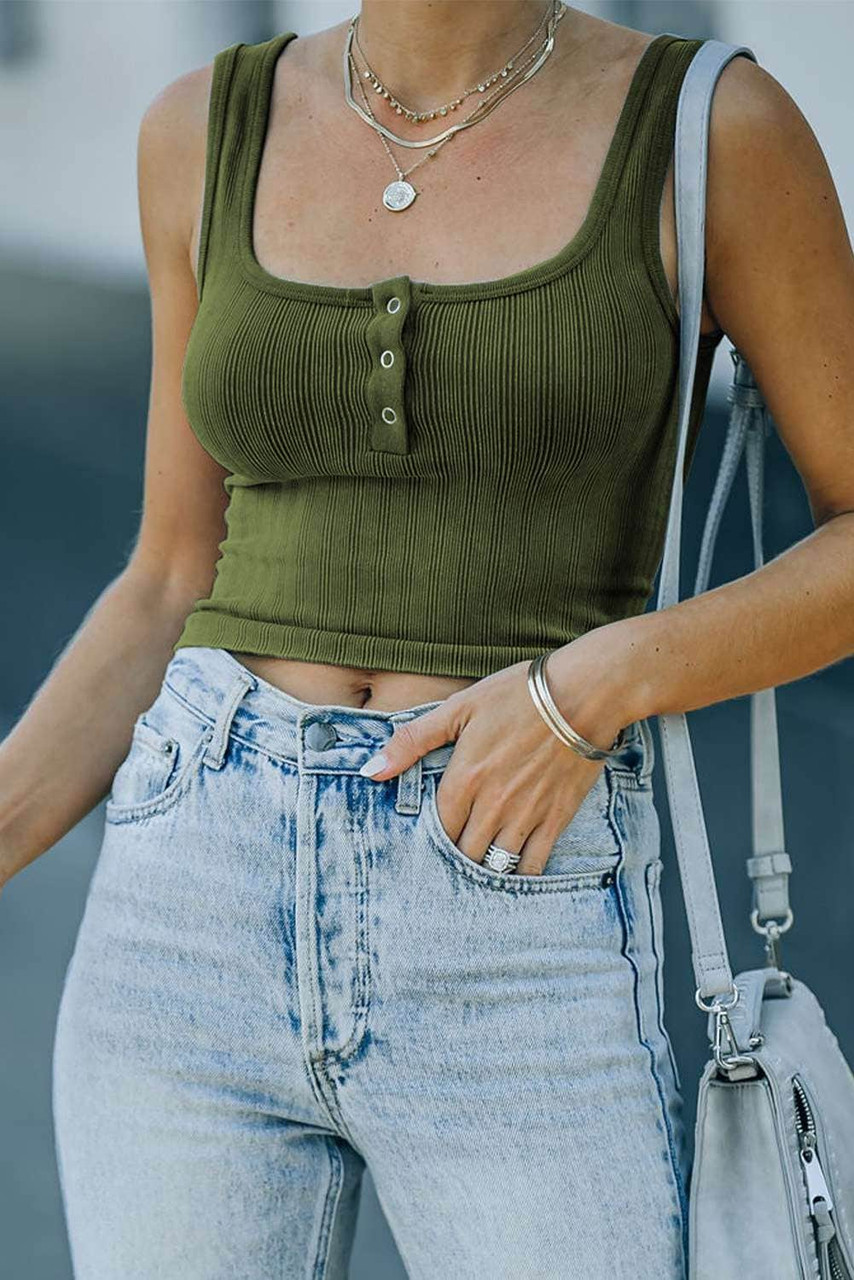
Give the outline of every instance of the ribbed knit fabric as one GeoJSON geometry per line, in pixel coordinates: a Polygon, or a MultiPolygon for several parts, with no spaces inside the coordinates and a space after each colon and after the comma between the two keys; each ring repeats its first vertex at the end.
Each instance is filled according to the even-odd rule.
{"type": "MultiPolygon", "coordinates": [[[[402,274],[361,288],[288,281],[267,273],[254,256],[250,229],[276,59],[294,31],[260,43],[231,45],[214,58],[199,261],[200,303],[186,353],[182,385],[183,404],[200,443],[227,471],[227,529],[211,594],[196,603],[175,646],[204,645],[334,664],[475,678],[566,643],[591,628],[644,611],[660,561],[675,462],[679,322],[659,254],[659,209],[682,77],[701,41],[661,34],[648,45],[634,75],[584,224],[555,256],[525,270],[488,282],[431,285],[402,274]]],[[[719,332],[701,337],[686,472],[690,468],[719,332]]]]}

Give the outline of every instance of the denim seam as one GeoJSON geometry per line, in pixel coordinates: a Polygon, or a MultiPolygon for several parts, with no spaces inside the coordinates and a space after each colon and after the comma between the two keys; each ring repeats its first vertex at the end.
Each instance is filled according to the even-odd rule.
{"type": "MultiPolygon", "coordinates": [[[[600,872],[579,873],[576,883],[564,883],[554,886],[537,886],[517,883],[511,887],[512,883],[508,877],[506,882],[494,883],[490,880],[486,880],[470,872],[435,841],[432,842],[444,859],[454,868],[456,872],[478,886],[503,893],[507,897],[534,895],[545,893],[562,894],[595,890],[605,892],[608,887],[601,884],[602,875],[616,871],[616,864],[605,868],[600,872]]],[[[544,881],[557,877],[542,876],[544,881]]]]}
{"type": "Polygon", "coordinates": [[[331,1061],[336,1061],[339,1065],[337,1051],[323,1049],[312,1061],[315,1079],[325,1107],[339,1136],[345,1139],[354,1150],[358,1150],[356,1140],[343,1117],[334,1082],[330,1076],[329,1065],[331,1061]]]}
{"type": "MultiPolygon", "coordinates": [[[[323,1044],[323,1018],[322,999],[320,995],[321,976],[317,967],[317,959],[320,949],[320,921],[312,909],[306,917],[311,922],[307,929],[306,974],[301,978],[297,961],[297,982],[307,981],[311,1010],[312,1024],[311,1033],[320,1047],[303,1053],[303,1059],[307,1066],[314,1094],[327,1113],[334,1128],[354,1146],[354,1142],[341,1113],[334,1085],[329,1074],[328,1061],[336,1056],[334,1051],[327,1050],[323,1044]]],[[[309,798],[311,812],[316,813],[317,793],[316,783],[312,782],[309,798]]],[[[302,787],[297,807],[307,803],[302,787]]],[[[316,899],[316,886],[312,877],[312,904],[316,899]]],[[[296,941],[297,955],[301,954],[298,937],[296,941]]],[[[307,893],[304,883],[300,888],[303,895],[307,893]]],[[[303,778],[303,784],[308,780],[303,778]]]]}
{"type": "Polygon", "coordinates": [[[651,779],[641,780],[634,772],[611,767],[608,771],[617,786],[627,791],[638,792],[651,792],[653,788],[651,779]]]}
{"type": "Polygon", "coordinates": [[[681,1081],[673,1047],[664,1022],[663,970],[664,958],[663,940],[659,935],[652,897],[653,892],[660,878],[663,862],[658,857],[654,862],[647,865],[645,872],[646,893],[649,911],[650,927],[654,954],[656,959],[655,974],[655,986],[658,1028],[666,1045],[676,1085],[681,1089],[681,1081]],[[654,880],[650,885],[650,875],[654,880]]]}
{"type": "MultiPolygon", "coordinates": [[[[260,744],[256,741],[243,735],[232,727],[229,732],[229,739],[275,762],[288,768],[294,776],[298,776],[300,772],[297,758],[292,756],[284,756],[260,744]]],[[[212,728],[214,724],[213,720],[206,716],[196,707],[188,702],[170,685],[169,690],[184,707],[188,711],[205,724],[212,728]]],[[[331,772],[323,769],[304,769],[302,774],[331,772]]],[[[350,770],[335,770],[334,772],[351,772],[358,775],[358,769],[354,768],[350,770]]]]}
{"type": "MultiPolygon", "coordinates": [[[[285,766],[296,778],[300,772],[297,759],[293,757],[286,757],[270,750],[249,738],[232,729],[230,735],[231,739],[242,746],[258,753],[278,764],[285,766]]],[[[302,774],[321,772],[323,770],[310,770],[304,769],[302,774]]]]}
{"type": "Polygon", "coordinates": [[[308,1061],[303,1054],[303,1062],[312,1091],[316,1100],[331,1124],[333,1130],[353,1145],[353,1139],[343,1118],[335,1095],[333,1083],[328,1072],[327,1059],[333,1055],[323,1049],[308,1061]]]}
{"type": "MultiPolygon", "coordinates": [[[[306,918],[310,923],[307,929],[307,937],[310,937],[311,943],[307,950],[308,968],[313,1026],[320,1048],[317,1058],[311,1057],[316,1069],[320,1066],[325,1050],[323,1044],[323,1011],[320,1005],[319,995],[320,977],[317,961],[322,945],[320,937],[321,925],[319,917],[314,910],[317,900],[316,871],[316,861],[312,861],[311,902],[306,904],[312,908],[310,915],[307,911],[306,918]]],[[[313,783],[311,793],[311,814],[316,813],[317,805],[316,784],[313,783]]],[[[303,886],[303,898],[307,897],[307,889],[303,886]]]]}
{"type": "MultiPolygon", "coordinates": [[[[232,724],[229,730],[228,738],[281,764],[288,766],[296,776],[299,772],[297,758],[283,756],[261,745],[257,742],[244,736],[234,729],[232,724]]],[[[175,699],[190,713],[201,722],[213,729],[215,721],[194,704],[188,701],[168,680],[164,680],[164,686],[175,699]]]]}
{"type": "Polygon", "coordinates": [[[322,1051],[320,1056],[309,1058],[304,1052],[301,1057],[305,1078],[318,1105],[326,1119],[335,1131],[339,1131],[350,1141],[350,1135],[340,1116],[339,1108],[328,1100],[324,1084],[331,1094],[333,1087],[327,1073],[324,1059],[327,1051],[322,1051]]]}
{"type": "Polygon", "coordinates": [[[236,675],[230,686],[224,690],[217,712],[204,762],[211,768],[220,769],[225,763],[229,746],[231,725],[240,703],[249,691],[257,687],[255,678],[248,672],[236,675]]]}
{"type": "Polygon", "coordinates": [[[181,705],[198,719],[212,728],[215,724],[215,720],[207,715],[199,708],[194,704],[187,700],[184,695],[169,682],[168,678],[164,678],[163,686],[181,705]]]}
{"type": "Polygon", "coordinates": [[[149,818],[160,815],[171,810],[200,776],[204,757],[210,736],[205,732],[196,744],[191,753],[161,795],[148,801],[143,801],[136,805],[126,805],[114,804],[108,797],[105,810],[105,820],[114,825],[142,822],[149,818]]]}
{"type": "MultiPolygon", "coordinates": [[[[544,882],[542,886],[515,882],[508,876],[495,884],[491,879],[486,879],[469,870],[455,857],[435,840],[431,838],[431,843],[448,863],[454,868],[455,872],[479,887],[498,892],[510,897],[548,893],[560,894],[596,890],[603,893],[608,886],[603,886],[601,882],[603,874],[614,873],[618,864],[603,866],[602,872],[594,871],[579,873],[574,882],[548,886],[545,882],[559,877],[541,876],[544,882]]],[[[612,860],[620,855],[609,855],[612,860]]]]}
{"type": "Polygon", "coordinates": [[[628,923],[622,878],[618,875],[615,879],[615,891],[623,926],[623,945],[620,951],[632,969],[632,989],[638,1040],[648,1055],[650,1073],[658,1098],[661,1117],[667,1137],[667,1147],[670,1169],[676,1192],[676,1200],[680,1215],[681,1267],[683,1274],[687,1263],[687,1198],[675,1150],[673,1136],[665,1101],[661,1079],[655,1065],[654,1050],[644,1035],[640,996],[640,973],[631,949],[632,939],[628,923]]]}
{"type": "Polygon", "coordinates": [[[614,869],[614,881],[613,886],[616,893],[616,883],[618,874],[624,866],[626,859],[626,848],[624,839],[618,823],[615,817],[615,809],[617,798],[621,793],[622,787],[620,779],[615,777],[613,773],[605,769],[605,778],[608,795],[605,816],[612,833],[618,853],[618,860],[614,869]]]}
{"type": "Polygon", "coordinates": [[[672,1173],[675,1185],[680,1218],[681,1249],[682,1257],[681,1266],[683,1270],[686,1266],[688,1253],[687,1190],[683,1181],[675,1146],[672,1128],[665,1101],[662,1081],[654,1061],[651,1047],[644,1041],[650,1055],[650,1067],[658,1095],[661,1114],[667,1136],[667,1145],[672,1173]]]}
{"type": "Polygon", "coordinates": [[[325,1052],[343,1066],[345,1059],[351,1058],[364,1040],[371,1008],[371,980],[369,938],[368,875],[364,844],[361,838],[358,842],[358,867],[359,887],[356,894],[357,924],[356,951],[356,978],[353,988],[353,1001],[351,1010],[353,1017],[351,1031],[346,1041],[340,1046],[325,1052]]]}
{"type": "Polygon", "coordinates": [[[329,1255],[329,1245],[331,1238],[335,1208],[340,1199],[344,1183],[344,1174],[343,1159],[332,1138],[327,1135],[323,1135],[326,1148],[330,1163],[330,1175],[321,1223],[312,1280],[325,1280],[329,1255]]]}
{"type": "MultiPolygon", "coordinates": [[[[338,1124],[338,1118],[325,1090],[331,1087],[323,1062],[325,1051],[322,1046],[323,1027],[322,1012],[318,1006],[318,975],[315,964],[318,945],[319,922],[313,910],[307,912],[307,919],[310,923],[306,933],[305,960],[305,974],[301,972],[301,951],[299,933],[295,939],[295,950],[297,958],[297,990],[306,983],[311,1009],[311,1025],[307,1032],[321,1043],[320,1050],[313,1050],[304,1043],[303,1057],[315,1097],[328,1115],[333,1128],[338,1124]]],[[[297,894],[304,899],[308,891],[297,875],[297,894]]],[[[301,788],[297,803],[297,815],[306,801],[301,788]]],[[[310,798],[312,813],[315,808],[316,798],[313,789],[310,798]]],[[[303,1021],[301,1029],[304,1036],[307,1030],[303,1021]]],[[[296,858],[299,864],[299,847],[296,858]]],[[[299,915],[299,900],[296,908],[299,915]]],[[[308,907],[313,908],[313,903],[308,903],[308,907]]]]}
{"type": "MultiPolygon", "coordinates": [[[[300,1056],[306,1081],[315,1099],[325,1118],[334,1126],[337,1120],[327,1102],[313,1069],[314,1064],[303,1051],[300,1056]]],[[[286,989],[288,983],[292,980],[294,990],[298,997],[300,980],[299,949],[299,941],[295,928],[291,936],[292,974],[290,978],[285,964],[282,990],[286,989]]],[[[285,876],[284,861],[280,861],[280,888],[284,894],[285,876]]],[[[302,1026],[302,1015],[298,1013],[301,1036],[302,1026]]]]}

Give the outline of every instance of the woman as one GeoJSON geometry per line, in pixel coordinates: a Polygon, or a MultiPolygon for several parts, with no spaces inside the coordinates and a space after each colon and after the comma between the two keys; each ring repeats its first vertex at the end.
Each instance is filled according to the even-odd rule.
{"type": "Polygon", "coordinates": [[[649,36],[546,0],[363,0],[357,23],[230,48],[165,88],[146,111],[139,137],[140,210],[153,302],[154,350],[143,517],[136,547],[1,750],[3,881],[47,849],[109,791],[104,840],[63,991],[53,1063],[57,1153],[77,1277],[344,1277],[364,1167],[368,1165],[409,1275],[420,1277],[683,1277],[688,1163],[677,1071],[663,1021],[659,833],[652,793],[651,715],[694,708],[802,677],[854,650],[854,268],[839,203],[820,148],[796,106],[772,76],[743,57],[722,72],[712,109],[706,280],[694,435],[715,349],[725,331],[749,360],[809,491],[816,531],[759,571],[659,613],[644,613],[661,554],[673,466],[678,332],[671,148],[679,86],[700,40],[649,36]],[[528,668],[543,653],[558,726],[542,714],[528,668]]]}

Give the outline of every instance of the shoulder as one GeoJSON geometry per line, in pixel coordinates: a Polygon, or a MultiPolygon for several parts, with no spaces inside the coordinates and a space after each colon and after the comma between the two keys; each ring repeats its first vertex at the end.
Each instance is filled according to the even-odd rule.
{"type": "Polygon", "coordinates": [[[709,124],[709,163],[710,181],[732,192],[741,191],[743,204],[745,195],[761,204],[786,198],[793,190],[792,186],[778,187],[777,178],[793,179],[797,189],[806,190],[831,183],[826,161],[816,136],[797,102],[768,70],[745,56],[732,58],[720,75],[714,93],[709,124]]]}
{"type": "Polygon", "coordinates": [[[238,42],[221,49],[209,62],[185,72],[165,84],[148,103],[141,118],[138,134],[138,148],[141,166],[165,177],[177,166],[184,173],[195,171],[204,160],[210,113],[215,87],[222,92],[226,82],[241,76],[251,78],[252,71],[279,37],[252,44],[238,42]]]}
{"type": "Polygon", "coordinates": [[[720,262],[738,253],[739,246],[750,251],[760,241],[773,258],[775,243],[782,255],[793,252],[804,235],[811,239],[839,227],[842,216],[838,196],[828,164],[817,137],[796,100],[769,71],[745,56],[734,57],[721,72],[713,97],[709,125],[709,162],[707,201],[709,253],[720,262]]]}
{"type": "Polygon", "coordinates": [[[193,229],[198,193],[204,174],[208,109],[214,66],[213,60],[202,66],[185,72],[162,87],[148,103],[140,120],[137,142],[137,174],[141,227],[149,264],[155,251],[166,245],[174,253],[188,253],[193,229]]]}
{"type": "Polygon", "coordinates": [[[758,382],[781,435],[804,480],[816,518],[851,507],[851,475],[838,462],[851,448],[851,422],[854,418],[854,257],[839,196],[821,145],[798,103],[773,75],[747,57],[735,57],[724,67],[714,93],[710,118],[706,234],[706,293],[717,321],[746,360],[758,382]]]}
{"type": "Polygon", "coordinates": [[[757,150],[771,155],[784,153],[791,145],[817,145],[814,134],[796,101],[774,75],[760,64],[745,56],[733,57],[720,74],[713,98],[710,122],[710,140],[739,142],[739,154],[749,153],[755,157],[757,150]]]}
{"type": "Polygon", "coordinates": [[[138,142],[141,158],[154,164],[173,163],[186,163],[198,149],[198,143],[205,138],[209,100],[215,62],[212,60],[205,65],[185,72],[162,87],[145,108],[139,125],[138,142]]]}

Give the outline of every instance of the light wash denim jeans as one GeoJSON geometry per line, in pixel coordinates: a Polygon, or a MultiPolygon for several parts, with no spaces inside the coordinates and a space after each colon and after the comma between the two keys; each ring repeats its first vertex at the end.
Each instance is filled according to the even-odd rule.
{"type": "Polygon", "coordinates": [[[367,1164],[408,1274],[417,1280],[684,1280],[687,1164],[680,1087],[663,1015],[659,826],[652,793],[653,741],[646,721],[634,722],[621,758],[607,763],[555,845],[543,875],[497,874],[461,852],[440,826],[435,793],[454,743],[432,751],[396,778],[376,783],[357,772],[400,721],[438,706],[435,701],[393,712],[304,703],[257,677],[225,650],[189,646],[173,654],[156,700],[136,721],[132,747],[114,777],[101,848],[62,992],[52,1061],[56,1152],[76,1280],[339,1280],[346,1276],[363,1170],[367,1164]]]}

